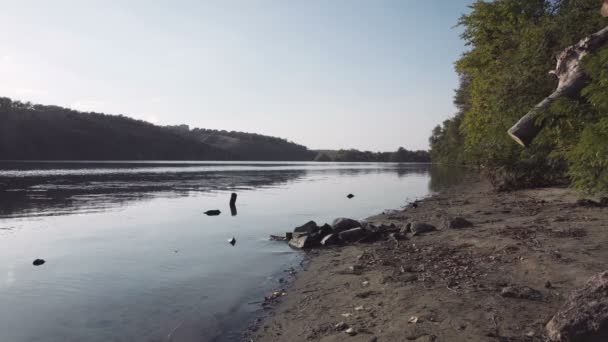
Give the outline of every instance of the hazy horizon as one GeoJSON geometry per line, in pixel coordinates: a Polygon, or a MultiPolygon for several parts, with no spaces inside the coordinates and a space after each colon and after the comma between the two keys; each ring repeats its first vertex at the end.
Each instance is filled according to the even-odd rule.
{"type": "Polygon", "coordinates": [[[119,114],[163,125],[187,124],[191,127],[249,132],[281,137],[314,149],[356,148],[361,150],[392,151],[401,146],[411,150],[426,149],[432,128],[454,113],[453,91],[459,83],[452,64],[465,49],[455,25],[471,1],[459,0],[447,4],[443,1],[332,1],[231,1],[219,3],[187,1],[175,2],[82,2],[63,0],[50,3],[27,1],[6,4],[0,16],[0,26],[6,34],[1,39],[4,48],[0,56],[0,74],[5,82],[0,87],[0,95],[23,101],[68,107],[78,110],[119,114]]]}

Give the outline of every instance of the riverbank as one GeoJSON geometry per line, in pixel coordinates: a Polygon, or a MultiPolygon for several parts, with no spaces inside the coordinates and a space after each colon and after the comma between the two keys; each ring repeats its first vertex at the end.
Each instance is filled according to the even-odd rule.
{"type": "Polygon", "coordinates": [[[577,194],[566,188],[549,188],[497,193],[488,184],[475,178],[418,203],[418,207],[369,218],[371,223],[404,226],[409,222],[422,222],[435,225],[439,230],[397,241],[392,240],[312,251],[312,260],[276,304],[269,307],[266,318],[259,321],[244,334],[246,341],[402,341],[543,341],[545,326],[572,290],[582,285],[593,275],[605,270],[608,259],[608,209],[579,205],[577,194]],[[473,223],[473,227],[458,229],[445,228],[446,219],[460,216],[473,223]],[[519,299],[517,289],[527,289],[519,299]],[[352,328],[350,337],[345,331],[347,327],[352,328]]]}

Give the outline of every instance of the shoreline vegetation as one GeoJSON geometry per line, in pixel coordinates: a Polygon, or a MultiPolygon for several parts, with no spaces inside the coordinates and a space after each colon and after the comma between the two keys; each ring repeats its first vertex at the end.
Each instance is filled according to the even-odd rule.
{"type": "Polygon", "coordinates": [[[600,12],[601,0],[498,0],[493,1],[475,1],[470,7],[470,12],[461,17],[458,24],[463,30],[461,37],[469,48],[454,65],[461,81],[453,99],[458,112],[433,130],[430,140],[432,162],[477,166],[492,182],[495,187],[504,191],[560,184],[568,184],[579,191],[595,194],[608,193],[608,45],[605,40],[608,21],[600,12]],[[526,140],[523,148],[511,138],[526,140]]]}
{"type": "MultiPolygon", "coordinates": [[[[263,303],[264,317],[256,320],[242,336],[245,341],[392,341],[545,341],[548,336],[553,341],[599,341],[606,336],[595,339],[593,333],[606,333],[601,312],[607,300],[602,294],[608,283],[608,276],[589,278],[605,270],[608,252],[604,247],[608,242],[608,200],[580,200],[576,193],[566,187],[549,187],[497,193],[488,181],[471,175],[465,181],[438,194],[414,203],[402,210],[392,210],[366,219],[362,226],[386,227],[390,232],[371,242],[344,243],[330,247],[307,249],[308,264],[290,285],[270,294],[263,303]],[[598,281],[604,285],[586,297],[600,294],[599,304],[589,304],[581,288],[591,292],[598,281]],[[436,228],[412,233],[415,224],[429,224],[436,228]],[[574,327],[566,321],[576,314],[579,325],[574,327]]],[[[310,224],[295,229],[303,233],[310,224]]]]}

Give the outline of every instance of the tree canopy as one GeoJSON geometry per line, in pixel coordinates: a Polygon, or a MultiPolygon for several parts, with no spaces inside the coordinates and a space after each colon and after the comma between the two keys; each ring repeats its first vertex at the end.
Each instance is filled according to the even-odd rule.
{"type": "Polygon", "coordinates": [[[585,58],[584,63],[590,82],[580,95],[573,98],[559,100],[541,117],[547,126],[530,147],[523,149],[509,138],[505,131],[537,103],[552,92],[558,81],[547,73],[554,68],[558,52],[606,26],[608,21],[600,15],[600,4],[595,0],[497,0],[474,2],[469,14],[462,16],[459,23],[464,29],[462,36],[469,49],[456,63],[456,70],[462,79],[454,100],[459,110],[454,117],[435,128],[430,139],[432,159],[439,162],[466,163],[481,167],[500,187],[509,188],[525,186],[536,186],[569,180],[577,188],[592,192],[599,192],[608,190],[608,141],[606,137],[608,133],[608,53],[605,49],[585,58]]]}

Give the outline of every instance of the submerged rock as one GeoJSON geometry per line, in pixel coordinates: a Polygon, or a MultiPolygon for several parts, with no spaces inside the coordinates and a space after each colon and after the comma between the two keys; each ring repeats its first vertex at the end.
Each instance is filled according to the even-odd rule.
{"type": "Polygon", "coordinates": [[[232,238],[228,240],[229,244],[231,244],[233,247],[236,243],[236,241],[235,237],[232,237],[232,238]]]}
{"type": "Polygon", "coordinates": [[[205,214],[209,216],[217,216],[221,214],[221,211],[219,210],[209,210],[204,213],[205,214]]]}
{"type": "Polygon", "coordinates": [[[333,230],[335,233],[339,233],[350,229],[357,228],[362,226],[360,222],[356,220],[348,218],[338,218],[333,221],[332,226],[333,230]]]}
{"type": "Polygon", "coordinates": [[[571,342],[578,341],[593,342],[608,341],[608,270],[590,278],[584,286],[576,290],[571,294],[566,302],[549,322],[546,327],[549,340],[557,342],[571,342]]]}
{"type": "Polygon", "coordinates": [[[35,266],[40,266],[44,264],[45,262],[45,260],[43,259],[35,259],[32,264],[35,266]]]}
{"type": "Polygon", "coordinates": [[[353,194],[348,194],[347,197],[349,199],[351,199],[355,197],[353,194]]]}
{"type": "Polygon", "coordinates": [[[433,231],[437,230],[436,229],[436,227],[430,224],[422,223],[412,223],[410,229],[413,234],[416,235],[433,231]]]}

